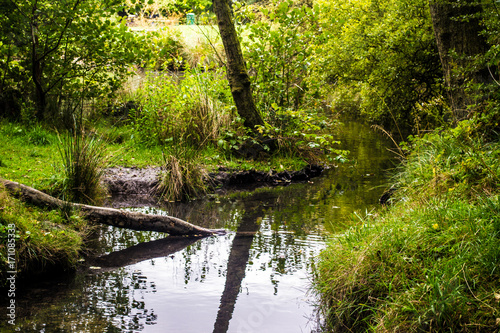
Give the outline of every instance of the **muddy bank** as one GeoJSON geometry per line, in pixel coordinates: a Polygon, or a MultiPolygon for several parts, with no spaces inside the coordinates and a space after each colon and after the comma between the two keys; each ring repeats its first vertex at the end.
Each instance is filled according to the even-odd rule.
{"type": "MultiPolygon", "coordinates": [[[[161,169],[157,167],[145,168],[141,169],[133,167],[132,168],[119,167],[106,170],[103,182],[107,187],[111,197],[108,201],[114,206],[144,206],[157,204],[158,200],[156,190],[161,169]]],[[[320,175],[324,170],[323,166],[313,165],[298,171],[285,171],[279,172],[272,170],[269,172],[251,170],[243,171],[222,167],[216,172],[208,173],[207,183],[214,194],[224,194],[231,191],[240,190],[250,190],[264,186],[285,186],[295,182],[304,182],[320,175]]]]}
{"type": "Polygon", "coordinates": [[[267,172],[251,170],[245,171],[239,171],[221,167],[218,172],[209,174],[209,183],[212,185],[216,192],[224,192],[228,190],[237,190],[242,189],[246,190],[262,186],[285,186],[292,183],[308,181],[312,178],[319,176],[324,169],[322,166],[313,165],[298,171],[287,171],[277,172],[273,170],[267,172]]]}

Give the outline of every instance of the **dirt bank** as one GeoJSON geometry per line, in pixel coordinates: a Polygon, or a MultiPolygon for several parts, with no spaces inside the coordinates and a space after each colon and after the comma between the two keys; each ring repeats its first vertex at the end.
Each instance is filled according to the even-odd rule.
{"type": "MultiPolygon", "coordinates": [[[[285,186],[297,182],[304,182],[320,175],[324,169],[322,166],[313,165],[298,171],[287,171],[277,172],[272,170],[269,172],[251,170],[243,171],[221,167],[217,172],[209,173],[207,179],[207,183],[214,193],[223,194],[230,191],[241,190],[250,190],[264,186],[285,186]]],[[[145,168],[141,169],[137,168],[116,167],[107,169],[104,176],[104,183],[107,187],[112,197],[113,206],[125,206],[130,203],[133,206],[143,206],[157,203],[156,190],[161,169],[157,167],[145,168]]]]}

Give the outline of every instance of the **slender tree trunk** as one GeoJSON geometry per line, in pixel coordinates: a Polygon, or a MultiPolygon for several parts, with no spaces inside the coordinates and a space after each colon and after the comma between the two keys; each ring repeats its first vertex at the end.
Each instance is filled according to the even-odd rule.
{"type": "Polygon", "coordinates": [[[33,5],[32,20],[30,21],[31,33],[31,45],[32,79],[34,84],[35,94],[35,101],[37,109],[36,116],[39,121],[43,120],[45,114],[46,104],[46,93],[43,88],[42,83],[42,64],[37,50],[39,45],[37,27],[38,24],[35,13],[37,8],[35,3],[34,7],[33,5]]]}
{"type": "Polygon", "coordinates": [[[482,12],[482,6],[475,0],[429,0],[432,21],[447,88],[452,109],[457,118],[462,118],[468,114],[467,107],[475,103],[474,96],[467,94],[466,87],[468,83],[476,84],[491,82],[491,77],[487,69],[483,66],[478,67],[475,62],[478,56],[485,54],[488,48],[485,38],[480,33],[482,29],[479,16],[482,12]]]}
{"type": "Polygon", "coordinates": [[[244,120],[244,125],[254,131],[256,126],[265,124],[255,105],[252,95],[250,78],[249,78],[236,31],[231,16],[231,11],[229,5],[228,0],[214,0],[213,5],[226,55],[227,61],[227,73],[232,95],[236,105],[238,113],[244,120]]]}
{"type": "Polygon", "coordinates": [[[205,236],[219,234],[223,234],[224,230],[213,230],[200,227],[174,217],[159,215],[152,215],[126,211],[117,209],[65,202],[40,191],[16,182],[0,179],[0,186],[2,183],[9,192],[25,201],[42,208],[59,209],[69,206],[78,210],[87,219],[91,221],[121,228],[143,231],[155,231],[168,233],[169,235],[176,236],[180,235],[205,236]]]}

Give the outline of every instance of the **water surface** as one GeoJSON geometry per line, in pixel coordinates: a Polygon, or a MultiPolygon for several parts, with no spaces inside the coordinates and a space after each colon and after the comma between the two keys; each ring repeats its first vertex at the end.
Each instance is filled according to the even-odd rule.
{"type": "MultiPolygon", "coordinates": [[[[93,249],[93,255],[100,258],[89,261],[90,273],[81,273],[55,280],[41,282],[23,290],[17,299],[18,327],[24,332],[305,332],[319,332],[315,309],[316,298],[310,291],[311,274],[317,256],[332,236],[344,230],[357,220],[351,216],[368,214],[378,207],[378,200],[387,183],[387,170],[394,167],[393,155],[387,151],[390,142],[363,125],[347,122],[338,135],[353,162],[328,170],[321,176],[307,183],[295,184],[285,187],[261,188],[251,192],[234,193],[223,198],[195,201],[188,204],[171,204],[158,210],[152,207],[141,208],[144,212],[169,214],[208,228],[226,228],[229,234],[201,239],[176,238],[153,232],[140,232],[109,227],[100,228],[93,249]]],[[[5,307],[1,308],[0,315],[4,315],[5,307]]]]}

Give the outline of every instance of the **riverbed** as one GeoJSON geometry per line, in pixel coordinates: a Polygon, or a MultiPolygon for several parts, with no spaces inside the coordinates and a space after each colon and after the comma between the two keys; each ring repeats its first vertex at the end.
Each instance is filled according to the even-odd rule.
{"type": "MultiPolygon", "coordinates": [[[[282,186],[258,188],[250,192],[234,192],[222,197],[213,197],[188,203],[172,203],[159,207],[128,208],[152,214],[168,214],[208,228],[223,228],[229,231],[226,235],[197,239],[166,237],[162,234],[153,232],[140,232],[103,226],[96,234],[85,270],[50,281],[41,281],[19,291],[16,297],[17,327],[23,332],[193,332],[321,332],[321,321],[316,312],[317,299],[311,289],[312,272],[318,255],[335,236],[359,221],[358,217],[373,213],[379,208],[378,199],[388,185],[388,176],[397,163],[395,155],[388,150],[392,143],[380,133],[373,132],[367,125],[346,121],[336,135],[342,142],[342,148],[350,150],[349,162],[326,170],[322,175],[307,182],[282,186]]],[[[7,327],[2,322],[0,330],[8,332],[7,327]]],[[[3,307],[0,315],[5,316],[3,307]]]]}

